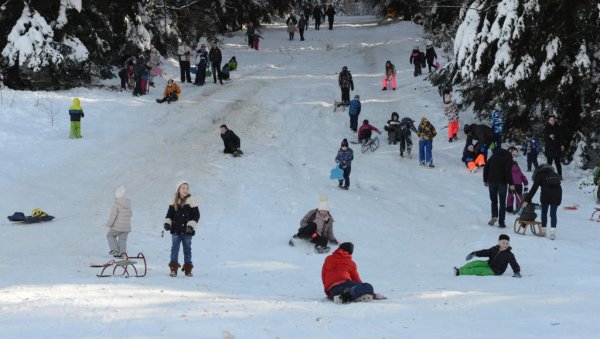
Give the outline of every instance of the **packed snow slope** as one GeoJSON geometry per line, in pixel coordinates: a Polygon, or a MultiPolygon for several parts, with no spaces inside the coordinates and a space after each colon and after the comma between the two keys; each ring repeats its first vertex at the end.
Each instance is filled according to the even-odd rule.
{"type": "MultiPolygon", "coordinates": [[[[595,338],[600,330],[599,288],[600,256],[597,241],[600,224],[588,220],[594,205],[593,197],[582,193],[575,187],[577,171],[567,167],[563,203],[581,205],[577,211],[559,210],[558,240],[512,234],[513,215],[507,216],[507,230],[489,227],[489,199],[480,174],[468,174],[460,160],[465,137],[448,144],[442,106],[436,90],[420,77],[414,78],[408,56],[414,45],[424,46],[420,28],[408,22],[379,26],[373,17],[338,17],[333,31],[308,29],[305,42],[288,41],[283,23],[265,27],[260,51],[247,49],[242,31],[223,41],[224,61],[235,55],[240,66],[225,85],[182,86],[181,101],[168,105],[155,103],[170,76],[178,81],[177,62],[168,58],[163,66],[168,73],[147,96],[136,98],[129,93],[85,88],[56,92],[17,92],[3,89],[0,103],[1,205],[4,215],[40,208],[57,218],[50,223],[27,225],[0,222],[0,338],[108,338],[112,337],[279,338],[595,338]],[[381,129],[393,111],[416,120],[427,116],[438,130],[433,152],[436,169],[420,168],[417,159],[400,159],[397,146],[388,146],[384,134],[378,151],[362,154],[355,144],[350,191],[342,191],[328,177],[342,138],[354,139],[346,112],[332,112],[332,102],[340,97],[336,75],[345,64],[351,71],[364,108],[361,116],[381,129]],[[290,248],[287,243],[305,212],[316,207],[322,194],[328,195],[337,239],[355,243],[354,257],[363,279],[389,298],[383,301],[338,305],[324,300],[320,273],[324,255],[314,254],[309,244],[290,248]],[[118,185],[125,185],[133,206],[133,231],[128,238],[129,254],[145,253],[150,269],[146,278],[98,278],[89,264],[109,261],[105,226],[118,185]],[[189,180],[191,193],[200,199],[201,220],[193,244],[194,278],[168,277],[170,235],[161,236],[163,220],[178,181],[189,180]],[[453,277],[451,267],[462,265],[468,252],[493,246],[502,232],[510,234],[513,251],[522,268],[523,279],[512,278],[510,269],[500,277],[453,277]],[[80,97],[85,114],[82,124],[83,140],[68,139],[68,108],[73,97],[80,97]],[[224,156],[218,127],[224,122],[242,138],[243,158],[224,156]],[[391,60],[399,70],[397,91],[381,91],[385,60],[391,60]],[[333,41],[334,49],[326,50],[327,41],[333,41]]],[[[473,121],[472,115],[463,111],[460,124],[473,121]]]]}

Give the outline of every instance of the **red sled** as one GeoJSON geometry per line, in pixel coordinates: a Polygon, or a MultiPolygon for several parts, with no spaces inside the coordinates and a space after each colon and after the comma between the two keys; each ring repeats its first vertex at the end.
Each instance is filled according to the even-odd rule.
{"type": "Polygon", "coordinates": [[[570,205],[564,206],[564,209],[567,210],[577,210],[579,206],[578,204],[573,204],[575,205],[570,205]]]}

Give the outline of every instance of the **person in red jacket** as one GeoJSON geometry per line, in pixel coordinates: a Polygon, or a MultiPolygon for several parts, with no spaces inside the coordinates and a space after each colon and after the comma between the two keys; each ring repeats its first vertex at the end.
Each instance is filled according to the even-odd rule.
{"type": "Polygon", "coordinates": [[[380,130],[373,126],[369,124],[369,120],[365,119],[362,124],[359,128],[357,132],[358,138],[359,143],[365,143],[371,140],[372,131],[379,133],[377,134],[381,134],[380,130]]]}
{"type": "Polygon", "coordinates": [[[322,269],[322,281],[324,286],[324,290],[328,298],[333,298],[334,302],[339,303],[348,303],[354,301],[369,301],[373,299],[374,295],[374,290],[371,284],[367,283],[363,283],[357,270],[357,266],[352,257],[354,246],[351,242],[346,242],[339,245],[341,246],[325,259],[322,269]]]}

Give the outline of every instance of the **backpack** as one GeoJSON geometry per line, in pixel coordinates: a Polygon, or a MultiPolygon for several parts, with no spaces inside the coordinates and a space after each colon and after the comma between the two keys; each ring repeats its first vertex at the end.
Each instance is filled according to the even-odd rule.
{"type": "Polygon", "coordinates": [[[561,185],[561,176],[557,174],[554,170],[551,170],[549,174],[545,176],[544,185],[554,187],[560,187],[561,185]]]}

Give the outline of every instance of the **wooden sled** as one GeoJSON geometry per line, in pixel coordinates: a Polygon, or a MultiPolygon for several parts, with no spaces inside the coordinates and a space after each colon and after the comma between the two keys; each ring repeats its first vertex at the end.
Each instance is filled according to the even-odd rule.
{"type": "Polygon", "coordinates": [[[518,218],[515,220],[514,227],[514,232],[518,234],[525,235],[528,227],[528,225],[530,229],[532,234],[538,236],[543,237],[544,235],[541,228],[542,223],[537,221],[523,221],[518,218]]]}
{"type": "Polygon", "coordinates": [[[138,255],[134,257],[130,257],[124,252],[124,258],[111,260],[103,264],[93,264],[89,267],[102,268],[101,272],[96,277],[103,277],[122,276],[127,278],[132,277],[142,277],[146,276],[147,272],[147,265],[145,257],[142,253],[138,253],[138,255]],[[140,274],[137,269],[136,265],[138,262],[131,259],[140,259],[139,264],[143,264],[143,274],[140,274]],[[109,268],[109,271],[112,266],[112,274],[105,273],[109,268]],[[117,273],[122,272],[119,274],[117,273]]]}
{"type": "Polygon", "coordinates": [[[600,222],[600,208],[596,207],[598,208],[595,208],[595,210],[592,214],[590,218],[590,220],[594,220],[594,216],[597,212],[598,214],[598,219],[595,221],[600,222]]]}

